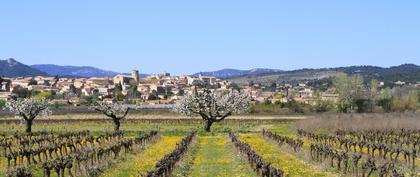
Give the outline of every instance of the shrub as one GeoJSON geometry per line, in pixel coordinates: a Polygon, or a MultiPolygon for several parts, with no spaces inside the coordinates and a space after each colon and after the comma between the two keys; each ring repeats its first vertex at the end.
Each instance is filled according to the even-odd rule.
{"type": "Polygon", "coordinates": [[[2,99],[0,99],[0,109],[4,107],[6,103],[6,100],[2,99]]]}

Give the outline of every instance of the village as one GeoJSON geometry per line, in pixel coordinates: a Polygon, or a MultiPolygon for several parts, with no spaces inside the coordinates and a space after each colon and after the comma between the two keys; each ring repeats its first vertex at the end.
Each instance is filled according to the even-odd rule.
{"type": "Polygon", "coordinates": [[[86,98],[106,102],[125,101],[132,104],[147,104],[151,105],[168,104],[172,104],[185,94],[189,94],[195,89],[199,91],[205,89],[221,91],[231,89],[235,89],[250,93],[254,102],[259,103],[265,102],[278,103],[285,103],[292,99],[298,102],[309,104],[314,101],[315,97],[320,97],[324,100],[336,101],[338,95],[328,91],[315,95],[313,88],[305,83],[299,83],[293,84],[289,83],[277,84],[266,86],[256,83],[251,83],[244,86],[239,86],[229,81],[210,76],[171,76],[170,73],[165,73],[150,75],[140,78],[138,69],[133,69],[131,74],[119,74],[111,78],[96,78],[98,77],[86,78],[54,77],[37,76],[35,77],[21,77],[11,78],[5,77],[1,79],[0,92],[0,99],[7,100],[27,96],[24,94],[39,94],[52,98],[54,103],[61,104],[71,104],[76,105],[86,104],[86,98]]]}

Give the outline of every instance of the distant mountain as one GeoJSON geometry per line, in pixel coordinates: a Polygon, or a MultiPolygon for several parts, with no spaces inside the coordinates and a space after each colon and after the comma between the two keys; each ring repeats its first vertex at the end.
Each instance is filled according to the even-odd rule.
{"type": "Polygon", "coordinates": [[[12,77],[29,76],[44,76],[48,75],[47,73],[31,67],[21,63],[12,58],[4,60],[0,60],[0,76],[12,77]]]}
{"type": "Polygon", "coordinates": [[[50,64],[37,64],[35,65],[31,65],[31,67],[47,73],[50,75],[54,76],[56,75],[60,76],[75,77],[112,77],[120,73],[104,70],[98,68],[87,66],[62,66],[50,64]]]}
{"type": "Polygon", "coordinates": [[[224,69],[216,71],[206,72],[201,72],[193,74],[193,76],[197,76],[201,74],[203,76],[213,76],[218,78],[222,78],[224,79],[237,77],[242,76],[251,76],[255,75],[272,73],[276,72],[280,72],[282,70],[274,69],[256,68],[254,69],[247,70],[229,69],[224,69]]]}
{"type": "Polygon", "coordinates": [[[375,79],[381,81],[388,83],[398,81],[398,80],[413,83],[420,81],[420,66],[412,64],[405,64],[386,68],[374,66],[356,66],[342,67],[332,68],[310,69],[303,69],[288,71],[284,71],[272,73],[267,73],[255,75],[246,75],[233,78],[229,78],[229,80],[240,85],[244,85],[251,82],[255,83],[259,83],[267,85],[272,83],[291,82],[314,80],[329,78],[333,76],[338,72],[342,72],[352,76],[357,74],[363,76],[367,80],[375,79]]]}
{"type": "MultiPolygon", "coordinates": [[[[120,73],[112,71],[104,70],[95,67],[87,66],[64,66],[49,64],[35,64],[37,65],[32,65],[30,66],[34,68],[45,72],[49,74],[50,75],[55,76],[57,75],[63,77],[87,77],[85,78],[94,77],[113,77],[118,74],[130,75],[132,73],[120,73]]],[[[149,75],[147,74],[139,73],[139,77],[145,77],[149,75]]]]}

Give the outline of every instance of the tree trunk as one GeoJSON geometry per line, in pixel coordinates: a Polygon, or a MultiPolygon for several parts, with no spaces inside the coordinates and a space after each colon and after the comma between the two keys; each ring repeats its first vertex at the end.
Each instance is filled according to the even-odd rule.
{"type": "Polygon", "coordinates": [[[207,132],[211,132],[211,126],[213,123],[213,121],[209,120],[208,119],[205,123],[205,131],[207,132]]]}
{"type": "Polygon", "coordinates": [[[120,129],[120,120],[115,118],[113,119],[114,123],[114,127],[115,125],[114,129],[115,131],[119,131],[120,129]]]}
{"type": "Polygon", "coordinates": [[[25,129],[26,133],[31,133],[33,121],[33,119],[27,119],[25,120],[26,122],[26,131],[25,129]]]}

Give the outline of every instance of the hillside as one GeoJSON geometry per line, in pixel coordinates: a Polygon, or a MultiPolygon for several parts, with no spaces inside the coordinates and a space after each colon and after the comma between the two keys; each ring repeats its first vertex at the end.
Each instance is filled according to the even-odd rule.
{"type": "Polygon", "coordinates": [[[87,66],[62,66],[50,64],[38,64],[34,65],[31,65],[31,67],[47,73],[50,75],[66,76],[75,77],[112,77],[118,74],[118,73],[111,71],[103,70],[98,68],[87,66]]]}
{"type": "Polygon", "coordinates": [[[202,72],[196,73],[191,76],[200,76],[198,75],[207,76],[213,76],[219,78],[225,79],[237,77],[242,76],[252,76],[256,75],[272,73],[279,72],[282,70],[274,69],[258,68],[247,70],[230,69],[228,68],[229,69],[224,69],[216,71],[202,72]]]}
{"type": "Polygon", "coordinates": [[[27,76],[44,76],[48,75],[47,73],[31,67],[21,63],[12,58],[5,60],[0,60],[0,76],[12,77],[27,76]]]}
{"type": "Polygon", "coordinates": [[[405,64],[386,68],[374,66],[356,66],[344,67],[332,68],[310,69],[302,69],[290,71],[285,71],[273,73],[266,74],[262,74],[247,76],[242,76],[228,79],[231,81],[240,85],[244,85],[252,82],[257,83],[261,83],[267,85],[272,83],[291,82],[329,78],[338,72],[342,72],[347,74],[352,75],[358,74],[362,76],[367,80],[376,79],[388,83],[398,81],[398,80],[413,83],[420,81],[420,66],[412,64],[405,64]]]}

